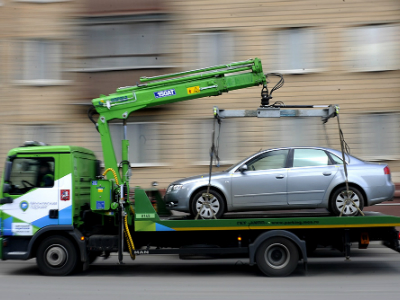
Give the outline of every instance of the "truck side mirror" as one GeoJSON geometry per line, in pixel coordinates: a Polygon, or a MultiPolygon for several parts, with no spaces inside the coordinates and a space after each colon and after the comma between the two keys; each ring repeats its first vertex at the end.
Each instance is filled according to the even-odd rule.
{"type": "Polygon", "coordinates": [[[95,175],[96,177],[101,175],[101,162],[100,160],[96,160],[95,163],[95,175]]]}
{"type": "Polygon", "coordinates": [[[5,169],[4,174],[4,182],[8,182],[10,181],[10,177],[12,168],[12,161],[6,161],[5,169]]]}
{"type": "Polygon", "coordinates": [[[11,190],[11,185],[7,183],[4,183],[3,186],[3,193],[9,193],[11,190]]]}
{"type": "Polygon", "coordinates": [[[247,164],[242,165],[241,168],[240,166],[238,170],[242,173],[243,173],[248,170],[248,168],[247,164]]]}
{"type": "Polygon", "coordinates": [[[9,204],[13,203],[13,198],[9,197],[5,197],[7,198],[0,199],[0,204],[9,204]]]}

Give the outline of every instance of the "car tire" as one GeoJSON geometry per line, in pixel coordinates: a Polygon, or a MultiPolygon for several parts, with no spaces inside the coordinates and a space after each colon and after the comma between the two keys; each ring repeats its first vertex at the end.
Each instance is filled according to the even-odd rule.
{"type": "Polygon", "coordinates": [[[191,213],[193,217],[195,217],[199,214],[198,219],[214,219],[213,213],[218,220],[224,213],[225,211],[225,202],[223,197],[218,192],[214,190],[210,190],[210,194],[214,197],[208,202],[203,199],[203,193],[207,193],[206,189],[198,191],[192,198],[191,203],[191,213]],[[199,208],[201,210],[200,215],[199,212],[199,208]]]}
{"type": "Polygon", "coordinates": [[[261,272],[268,276],[275,277],[289,276],[296,268],[298,264],[299,258],[299,253],[297,248],[295,244],[286,238],[278,237],[274,237],[276,238],[271,238],[263,242],[257,249],[255,257],[257,265],[261,272]]]}
{"type": "Polygon", "coordinates": [[[40,271],[45,275],[58,276],[65,276],[69,274],[75,270],[77,266],[78,262],[78,258],[77,251],[73,243],[68,239],[62,236],[52,236],[47,238],[41,242],[38,248],[36,257],[38,266],[40,271]]]}
{"type": "MultiPolygon", "coordinates": [[[[351,201],[345,205],[345,197],[344,193],[346,192],[346,187],[340,187],[333,192],[330,199],[330,209],[334,215],[339,216],[342,210],[343,209],[343,216],[355,216],[360,214],[358,210],[351,201]],[[343,208],[343,204],[345,207],[343,208]]],[[[350,192],[352,192],[351,198],[359,208],[362,211],[364,207],[364,199],[362,193],[357,188],[353,187],[349,187],[350,192]]]]}

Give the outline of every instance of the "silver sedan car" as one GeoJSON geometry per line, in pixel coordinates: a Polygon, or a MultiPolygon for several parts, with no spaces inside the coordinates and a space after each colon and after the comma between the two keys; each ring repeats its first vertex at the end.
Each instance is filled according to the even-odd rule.
{"type": "Polygon", "coordinates": [[[365,162],[352,156],[346,155],[350,195],[346,191],[344,170],[341,152],[333,149],[313,147],[289,147],[265,150],[255,154],[230,167],[224,172],[212,173],[210,191],[207,195],[208,174],[196,176],[176,181],[169,185],[164,200],[169,207],[175,210],[189,213],[194,216],[198,216],[204,219],[219,218],[226,212],[315,208],[325,208],[335,215],[353,216],[359,214],[358,207],[361,211],[364,206],[370,206],[393,198],[395,187],[391,180],[390,169],[386,164],[365,162]]]}

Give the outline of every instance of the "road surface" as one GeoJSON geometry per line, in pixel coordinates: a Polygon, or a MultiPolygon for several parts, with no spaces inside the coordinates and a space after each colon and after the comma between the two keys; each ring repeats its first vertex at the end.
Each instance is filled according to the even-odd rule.
{"type": "Polygon", "coordinates": [[[378,245],[373,245],[368,250],[352,249],[351,261],[346,261],[339,252],[325,249],[318,249],[313,257],[309,258],[308,271],[306,275],[301,264],[289,278],[270,278],[262,276],[256,267],[249,266],[247,259],[180,260],[175,256],[139,256],[136,261],[131,261],[128,255],[124,257],[126,264],[117,266],[115,255],[108,259],[98,258],[86,272],[66,277],[48,277],[40,275],[34,260],[24,261],[0,261],[0,281],[1,299],[13,300],[62,299],[74,300],[81,299],[97,300],[102,299],[122,300],[139,299],[231,299],[275,299],[311,300],[348,299],[398,299],[400,286],[400,254],[378,245]]]}

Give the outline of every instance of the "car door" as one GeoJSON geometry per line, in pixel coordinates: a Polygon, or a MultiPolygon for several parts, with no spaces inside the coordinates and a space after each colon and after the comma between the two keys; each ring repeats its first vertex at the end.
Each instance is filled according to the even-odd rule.
{"type": "Polygon", "coordinates": [[[320,149],[297,148],[293,150],[293,167],[288,170],[288,205],[316,205],[322,202],[326,190],[335,176],[338,170],[338,167],[330,164],[330,158],[324,150],[320,149]]]}
{"type": "Polygon", "coordinates": [[[263,153],[247,162],[242,166],[246,165],[247,170],[243,171],[238,170],[232,174],[232,191],[233,199],[232,204],[234,209],[263,208],[271,206],[287,206],[287,174],[286,163],[289,151],[287,148],[280,150],[276,150],[263,153]]]}
{"type": "Polygon", "coordinates": [[[11,187],[10,192],[4,195],[13,199],[13,202],[2,206],[4,235],[10,235],[29,236],[33,235],[36,231],[45,226],[58,224],[58,183],[55,179],[55,163],[57,155],[47,155],[45,157],[22,155],[18,155],[13,161],[10,178],[9,180],[11,187]]]}

